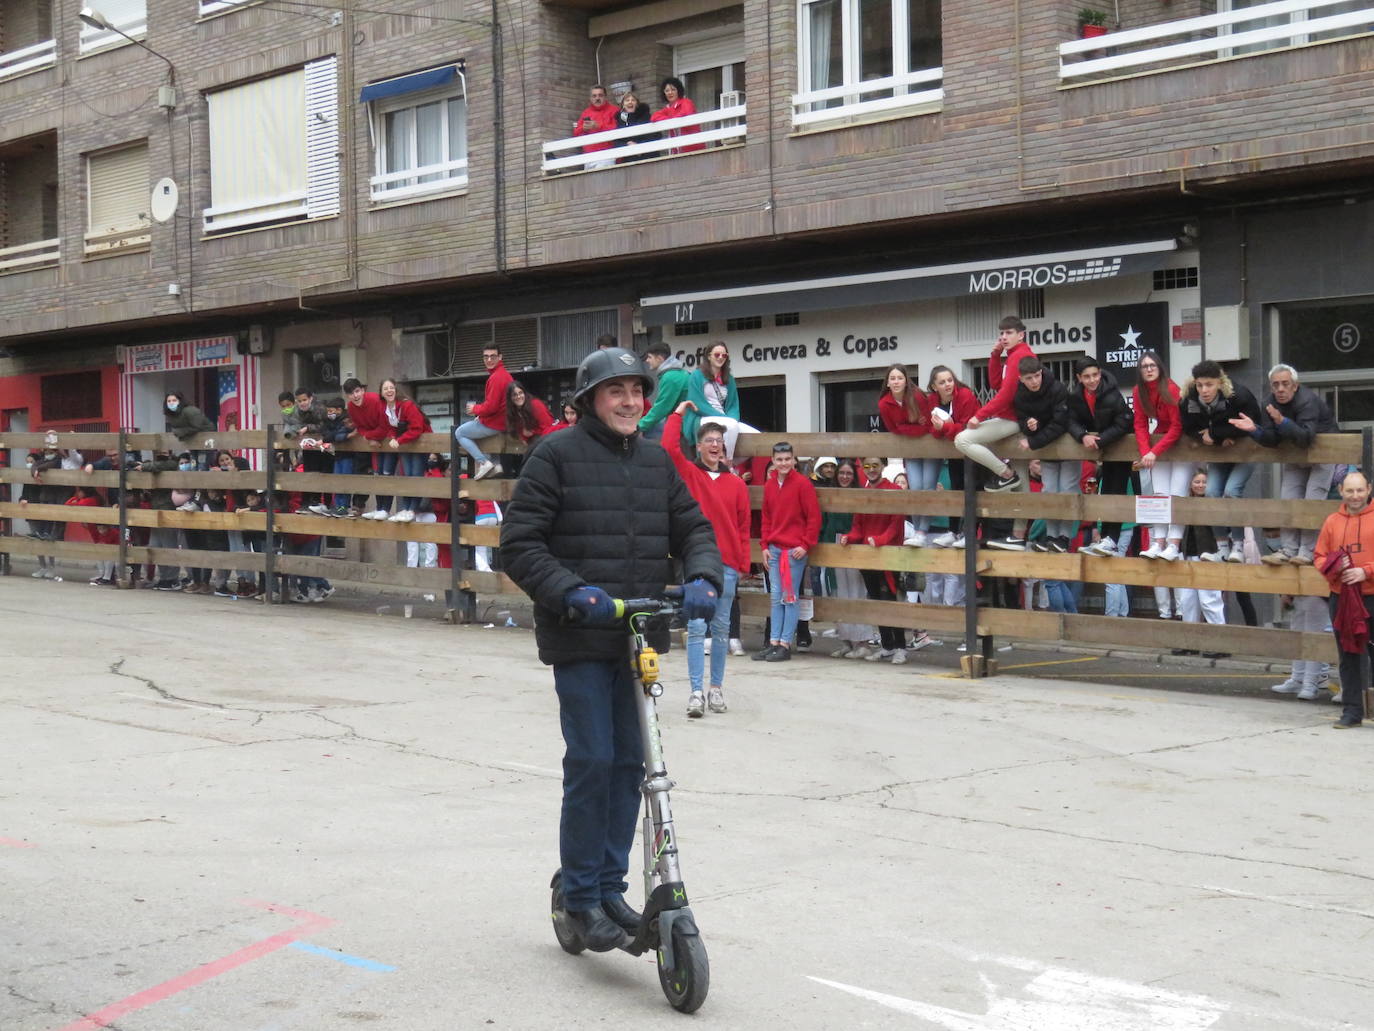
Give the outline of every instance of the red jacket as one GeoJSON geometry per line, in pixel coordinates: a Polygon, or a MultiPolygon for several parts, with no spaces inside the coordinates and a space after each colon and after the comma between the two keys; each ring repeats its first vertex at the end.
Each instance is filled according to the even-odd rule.
{"type": "Polygon", "coordinates": [[[750,541],[750,503],[748,489],[742,479],[724,466],[722,473],[713,476],[706,468],[687,459],[681,449],[681,431],[682,417],[675,412],[665,420],[661,443],[690,492],[712,525],[723,562],[746,576],[751,566],[750,541]]]}
{"type": "Polygon", "coordinates": [[[391,428],[386,416],[385,405],[378,394],[365,391],[361,405],[355,405],[350,399],[347,403],[346,411],[359,435],[368,440],[379,441],[387,439],[391,434],[391,428]]]}
{"type": "MultiPolygon", "coordinates": [[[[938,430],[932,428],[931,432],[932,436],[950,440],[965,428],[968,420],[976,414],[979,406],[976,397],[971,389],[965,386],[960,385],[956,387],[948,410],[952,418],[938,430]]],[[[931,394],[931,410],[936,407],[946,408],[941,404],[937,394],[931,394]]]]}
{"type": "MultiPolygon", "coordinates": [[[[108,544],[118,544],[118,527],[92,523],[84,525],[93,543],[108,544]]],[[[73,495],[64,502],[65,505],[88,507],[104,507],[100,499],[94,495],[81,498],[73,495]]]]}
{"type": "MultiPolygon", "coordinates": [[[[1314,566],[1325,573],[1324,567],[1329,556],[1342,549],[1348,553],[1352,564],[1360,566],[1367,574],[1366,579],[1356,585],[1363,594],[1374,594],[1374,507],[1368,504],[1353,516],[1343,503],[1337,510],[1326,518],[1319,532],[1315,546],[1314,566]]],[[[1341,594],[1342,586],[1339,580],[1340,569],[1326,574],[1333,594],[1341,594]]]]}
{"type": "MultiPolygon", "coordinates": [[[[650,120],[655,122],[689,116],[697,113],[694,103],[690,98],[683,96],[652,114],[650,120]]],[[[696,125],[677,128],[669,128],[664,135],[670,137],[698,133],[701,129],[696,125]]],[[[704,143],[674,148],[669,153],[682,153],[705,150],[704,143]]]]}
{"type": "Polygon", "coordinates": [[[536,437],[544,435],[553,430],[553,420],[545,404],[540,400],[531,395],[527,395],[527,406],[536,423],[533,431],[521,431],[519,435],[521,440],[527,443],[536,437]]]}
{"type": "Polygon", "coordinates": [[[775,474],[764,482],[760,539],[765,550],[773,544],[788,550],[798,546],[808,551],[818,543],[820,528],[820,512],[815,488],[809,479],[794,470],[782,478],[781,484],[775,474]]]}
{"type": "MultiPolygon", "coordinates": [[[[578,117],[574,130],[574,136],[609,131],[617,128],[617,106],[605,102],[600,108],[589,104],[578,117]],[[596,124],[596,128],[592,129],[583,128],[585,119],[592,119],[596,124]]],[[[614,145],[609,142],[585,144],[582,149],[585,153],[589,153],[609,149],[614,145]]]]}
{"type": "Polygon", "coordinates": [[[513,377],[506,369],[503,362],[499,362],[490,372],[485,387],[484,400],[473,408],[473,413],[485,427],[501,431],[506,429],[505,409],[507,388],[513,381],[513,377]]]}
{"type": "MultiPolygon", "coordinates": [[[[923,422],[914,422],[910,420],[904,403],[895,399],[889,391],[885,390],[878,401],[878,412],[883,425],[891,433],[916,437],[927,435],[931,432],[929,413],[933,406],[931,396],[923,392],[917,391],[917,407],[923,422]]],[[[907,389],[915,389],[910,383],[907,389]]]]}
{"type": "Polygon", "coordinates": [[[404,424],[404,429],[397,433],[399,427],[392,427],[385,414],[386,408],[383,402],[383,415],[387,428],[387,438],[395,438],[400,445],[415,442],[423,433],[430,432],[430,426],[427,418],[413,401],[406,399],[398,399],[396,405],[397,416],[400,424],[404,424]]]}
{"type": "MultiPolygon", "coordinates": [[[[902,543],[905,517],[901,514],[865,513],[855,513],[848,537],[849,543],[869,544],[872,537],[871,543],[876,546],[888,546],[902,543]]],[[[876,490],[901,490],[896,484],[882,479],[863,489],[876,490]]]]}
{"type": "Polygon", "coordinates": [[[1155,400],[1155,432],[1162,437],[1159,441],[1152,444],[1148,417],[1145,412],[1141,394],[1143,384],[1137,384],[1133,390],[1134,426],[1135,434],[1141,455],[1152,451],[1158,458],[1180,439],[1182,428],[1178,404],[1181,394],[1179,387],[1170,380],[1167,386],[1174,403],[1170,405],[1158,403],[1158,385],[1152,385],[1148,387],[1155,400]]]}
{"type": "Polygon", "coordinates": [[[980,422],[993,418],[1001,418],[1015,421],[1016,417],[1013,406],[1013,399],[1019,384],[1018,368],[1022,358],[1035,356],[1033,350],[1023,341],[1009,349],[1000,356],[994,352],[991,357],[988,368],[989,385],[996,391],[995,396],[977,411],[976,415],[980,422]]]}

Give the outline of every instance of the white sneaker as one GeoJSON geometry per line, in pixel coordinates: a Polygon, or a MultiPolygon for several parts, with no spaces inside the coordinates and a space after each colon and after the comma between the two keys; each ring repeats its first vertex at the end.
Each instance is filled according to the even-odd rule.
{"type": "Polygon", "coordinates": [[[1140,558],[1153,559],[1157,559],[1161,557],[1165,549],[1155,540],[1148,549],[1140,553],[1140,558]]]}
{"type": "Polygon", "coordinates": [[[898,665],[904,664],[907,660],[907,650],[900,648],[893,650],[891,664],[898,665]]]}
{"type": "Polygon", "coordinates": [[[839,658],[848,658],[852,649],[847,643],[839,649],[831,653],[832,657],[839,658]]]}
{"type": "Polygon", "coordinates": [[[1182,555],[1177,545],[1171,542],[1163,551],[1159,556],[1160,560],[1171,562],[1179,560],[1182,555]]]}
{"type": "Polygon", "coordinates": [[[928,538],[926,532],[918,531],[903,541],[904,545],[914,547],[920,548],[928,546],[928,538]]]}
{"type": "Polygon", "coordinates": [[[41,579],[45,579],[49,576],[46,568],[41,568],[34,571],[31,575],[32,578],[41,579]]]}
{"type": "Polygon", "coordinates": [[[870,650],[866,645],[860,644],[851,648],[848,652],[845,657],[849,659],[859,660],[868,659],[870,656],[870,650]]]}
{"type": "Polygon", "coordinates": [[[1225,561],[1232,564],[1240,564],[1244,562],[1244,557],[1241,548],[1233,548],[1225,561]]]}
{"type": "Polygon", "coordinates": [[[932,645],[940,643],[926,632],[920,632],[908,646],[908,651],[915,651],[920,650],[932,645]]]}
{"type": "Polygon", "coordinates": [[[1112,557],[1116,555],[1114,541],[1108,537],[1079,548],[1080,553],[1087,554],[1098,557],[1112,557]]]}
{"type": "Polygon", "coordinates": [[[930,546],[937,548],[948,548],[953,546],[958,536],[951,532],[946,532],[937,536],[930,541],[930,546]]]}
{"type": "Polygon", "coordinates": [[[1331,699],[1333,703],[1343,703],[1343,695],[1342,691],[1338,690],[1333,694],[1332,699],[1331,699]]]}
{"type": "Polygon", "coordinates": [[[415,519],[415,513],[411,510],[403,510],[391,517],[389,521],[401,523],[412,523],[415,519]]]}
{"type": "Polygon", "coordinates": [[[738,656],[744,654],[744,648],[740,639],[736,638],[731,638],[729,645],[729,654],[738,656]]]}
{"type": "Polygon", "coordinates": [[[1203,552],[1198,557],[1201,561],[1217,563],[1222,563],[1226,561],[1227,555],[1220,550],[1215,552],[1203,552]]]}
{"type": "Polygon", "coordinates": [[[699,691],[692,691],[690,695],[686,711],[688,716],[694,718],[699,718],[703,716],[705,712],[705,696],[703,692],[699,691]]]}
{"type": "Polygon", "coordinates": [[[880,649],[870,654],[865,656],[865,661],[873,662],[891,659],[895,653],[893,650],[885,649],[880,649]]]}
{"type": "Polygon", "coordinates": [[[1299,682],[1294,680],[1291,677],[1282,683],[1271,686],[1271,691],[1282,694],[1299,694],[1304,686],[1299,682]]]}
{"type": "Polygon", "coordinates": [[[719,687],[713,687],[708,690],[708,704],[709,710],[713,713],[723,713],[727,711],[727,706],[723,697],[723,689],[719,687]]]}
{"type": "Polygon", "coordinates": [[[966,548],[965,534],[957,534],[951,547],[957,550],[962,550],[966,548]]]}
{"type": "Polygon", "coordinates": [[[332,510],[329,506],[322,504],[308,506],[308,511],[317,515],[326,516],[331,515],[332,510]]]}
{"type": "Polygon", "coordinates": [[[1173,615],[1172,611],[1165,610],[1158,613],[1158,618],[1162,620],[1173,620],[1173,615]]]}
{"type": "Polygon", "coordinates": [[[492,474],[498,470],[496,466],[491,460],[486,460],[479,464],[473,476],[473,480],[480,480],[492,474]]]}
{"type": "Polygon", "coordinates": [[[1298,700],[1311,701],[1316,700],[1319,694],[1319,689],[1315,683],[1304,683],[1297,695],[1298,700]]]}
{"type": "Polygon", "coordinates": [[[387,520],[389,516],[389,510],[385,509],[378,509],[364,514],[361,518],[377,521],[387,520]]]}
{"type": "Polygon", "coordinates": [[[58,583],[63,582],[63,577],[55,573],[51,573],[48,578],[51,582],[58,583]]]}

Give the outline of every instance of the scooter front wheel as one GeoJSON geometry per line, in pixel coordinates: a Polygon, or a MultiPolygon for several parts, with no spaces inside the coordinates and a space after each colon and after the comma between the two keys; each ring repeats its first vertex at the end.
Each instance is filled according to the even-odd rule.
{"type": "Polygon", "coordinates": [[[658,951],[658,973],[661,986],[665,996],[672,1007],[682,1013],[694,1013],[705,1001],[709,988],[709,964],[706,947],[698,934],[682,934],[675,928],[671,936],[674,961],[672,970],[665,966],[663,949],[658,951]]]}
{"type": "Polygon", "coordinates": [[[570,954],[578,955],[586,949],[581,938],[571,926],[566,915],[565,902],[561,885],[561,870],[554,873],[551,883],[551,914],[555,936],[561,948],[570,954]]]}

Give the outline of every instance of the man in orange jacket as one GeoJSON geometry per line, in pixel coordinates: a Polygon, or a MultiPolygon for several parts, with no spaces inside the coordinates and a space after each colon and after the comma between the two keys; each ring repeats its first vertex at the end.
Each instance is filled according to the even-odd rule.
{"type": "Polygon", "coordinates": [[[1314,566],[1325,574],[1331,585],[1330,610],[1340,656],[1339,664],[1343,711],[1334,728],[1343,729],[1360,726],[1364,716],[1364,688],[1371,681],[1366,657],[1374,659],[1369,636],[1370,620],[1374,620],[1374,509],[1369,505],[1370,485],[1363,473],[1352,471],[1344,477],[1340,487],[1343,505],[1323,522],[1315,547],[1314,566]]]}

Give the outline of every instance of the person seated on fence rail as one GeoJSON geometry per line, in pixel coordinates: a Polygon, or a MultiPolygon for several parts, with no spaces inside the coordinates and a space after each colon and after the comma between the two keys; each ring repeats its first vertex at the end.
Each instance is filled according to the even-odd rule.
{"type": "Polygon", "coordinates": [[[583,414],[574,430],[546,439],[529,454],[515,488],[499,542],[509,577],[535,602],[535,635],[540,661],[552,666],[565,745],[560,841],[561,877],[569,917],[583,942],[594,951],[608,951],[626,941],[624,929],[640,919],[624,900],[629,853],[635,834],[644,764],[639,729],[636,686],[627,656],[625,625],[616,619],[613,599],[656,595],[671,578],[674,557],[684,569],[683,615],[689,620],[712,615],[722,583],[721,560],[712,529],[661,447],[640,440],[637,425],[655,383],[646,365],[632,352],[617,348],[590,354],[577,369],[575,398],[583,414]],[[567,625],[569,609],[581,615],[580,625],[567,625]]]}
{"type": "Polygon", "coordinates": [[[716,600],[714,614],[708,619],[689,620],[687,640],[689,692],[687,716],[699,719],[708,707],[712,713],[724,713],[727,709],[723,694],[723,682],[729,647],[730,614],[740,576],[747,575],[751,564],[750,539],[751,510],[747,487],[725,461],[723,428],[708,419],[699,424],[696,445],[697,462],[693,463],[683,453],[680,439],[683,416],[693,402],[682,401],[663,425],[662,446],[711,525],[723,562],[722,588],[716,600]],[[707,631],[711,639],[709,689],[703,687],[707,631]]]}
{"type": "MultiPolygon", "coordinates": [[[[597,84],[591,87],[589,96],[590,102],[578,117],[574,127],[574,137],[611,131],[616,128],[617,108],[607,102],[607,94],[604,86],[597,84]]],[[[587,143],[581,148],[585,154],[597,153],[609,150],[614,145],[610,142],[587,143]]],[[[587,169],[597,169],[615,165],[614,157],[587,161],[583,167],[587,169]]]]}
{"type": "MultiPolygon", "coordinates": [[[[1086,449],[1100,453],[1127,435],[1132,428],[1132,413],[1112,373],[1102,370],[1097,359],[1089,356],[1075,362],[1075,382],[1068,399],[1069,434],[1086,449]]],[[[1125,496],[1132,477],[1130,462],[1102,461],[1097,492],[1101,495],[1125,496]]],[[[1100,538],[1079,549],[1082,553],[1104,557],[1126,553],[1129,541],[1121,539],[1122,523],[1103,521],[1100,538]]]]}
{"type": "Polygon", "coordinates": [[[688,396],[689,375],[681,360],[673,355],[670,346],[660,341],[649,345],[643,356],[644,361],[655,374],[656,382],[653,403],[640,421],[640,431],[646,439],[657,440],[662,437],[664,423],[688,396]]]}
{"type": "MultiPolygon", "coordinates": [[[[899,513],[861,512],[854,514],[850,531],[837,537],[836,542],[842,546],[853,544],[881,547],[900,544],[903,537],[904,517],[899,513]]],[[[888,660],[894,664],[903,664],[907,659],[905,631],[901,628],[892,626],[878,626],[881,649],[863,657],[870,661],[888,660]]],[[[862,569],[860,573],[869,600],[892,601],[896,599],[896,581],[893,574],[885,570],[862,569]]],[[[898,474],[894,468],[889,468],[865,485],[868,490],[901,490],[895,482],[898,474]]],[[[865,471],[871,472],[875,465],[881,467],[882,459],[870,458],[864,460],[865,471]]]]}
{"type": "MultiPolygon", "coordinates": [[[[1268,374],[1269,390],[1263,399],[1264,421],[1243,415],[1231,421],[1235,428],[1268,447],[1287,445],[1302,448],[1311,447],[1317,434],[1339,432],[1339,427],[1324,399],[1312,389],[1301,385],[1298,372],[1290,365],[1280,363],[1274,366],[1268,374]]],[[[1279,498],[1317,500],[1325,498],[1336,466],[1331,464],[1283,464],[1279,498]]],[[[1316,531],[1283,528],[1281,532],[1282,550],[1263,556],[1262,561],[1268,564],[1311,564],[1314,559],[1316,531]]]]}
{"type": "MultiPolygon", "coordinates": [[[[966,427],[967,421],[976,414],[979,405],[973,390],[958,379],[948,366],[939,365],[932,367],[926,390],[934,403],[930,410],[931,436],[936,439],[952,442],[966,427]]],[[[931,546],[941,548],[963,548],[965,544],[961,517],[956,516],[949,519],[949,529],[927,541],[931,546]]],[[[950,490],[962,494],[965,485],[963,461],[958,459],[948,460],[946,467],[950,490]]]]}
{"type": "MultiPolygon", "coordinates": [[[[344,381],[343,388],[346,399],[345,413],[353,429],[346,439],[356,444],[364,443],[373,451],[381,447],[390,432],[385,406],[379,394],[367,391],[362,383],[354,377],[344,381]]],[[[370,471],[375,471],[379,455],[355,452],[355,471],[364,466],[370,471]]],[[[377,506],[374,510],[363,514],[363,518],[375,520],[389,519],[390,514],[389,507],[377,506]]],[[[354,495],[355,506],[361,508],[366,502],[366,496],[354,495]]]]}
{"type": "MultiPolygon", "coordinates": [[[[621,129],[630,128],[650,124],[651,112],[648,106],[641,103],[633,92],[629,91],[622,96],[616,116],[615,127],[621,129]]],[[[617,140],[615,145],[619,147],[650,142],[659,138],[658,133],[646,133],[630,138],[617,140]]],[[[617,158],[618,163],[641,160],[652,155],[649,154],[636,154],[617,158]]]]}
{"type": "MultiPolygon", "coordinates": [[[[1156,351],[1147,350],[1142,353],[1137,366],[1140,380],[1133,390],[1134,430],[1140,455],[1139,466],[1150,477],[1149,494],[1183,497],[1188,494],[1192,468],[1186,461],[1158,461],[1159,457],[1167,452],[1176,444],[1183,431],[1179,410],[1181,391],[1169,377],[1165,361],[1156,351]],[[1152,433],[1160,436],[1159,441],[1151,441],[1152,433]]],[[[1141,557],[1175,562],[1180,558],[1183,529],[1182,523],[1150,526],[1150,546],[1141,553],[1141,557]]]]}
{"type": "Polygon", "coordinates": [[[467,402],[465,412],[473,417],[456,428],[455,437],[458,444],[477,464],[472,477],[479,480],[503,471],[498,463],[489,461],[475,441],[500,434],[505,431],[505,404],[506,392],[513,378],[504,365],[499,345],[491,344],[483,348],[482,359],[488,374],[482,402],[467,402]]]}
{"type": "MultiPolygon", "coordinates": [[[[346,403],[341,397],[331,397],[325,403],[325,418],[320,431],[322,450],[327,450],[332,459],[329,471],[335,475],[352,475],[359,467],[358,456],[355,452],[337,449],[355,435],[356,429],[346,413],[346,403]]],[[[358,518],[367,497],[366,493],[336,492],[331,495],[326,495],[322,500],[330,505],[328,515],[338,518],[358,518]]]]}
{"type": "Polygon", "coordinates": [[[1364,473],[1353,471],[1346,475],[1341,484],[1342,505],[1323,522],[1314,549],[1314,563],[1330,583],[1329,609],[1332,629],[1340,654],[1339,670],[1343,713],[1333,727],[1341,729],[1359,726],[1365,717],[1364,705],[1369,679],[1370,662],[1374,660],[1374,639],[1371,635],[1371,622],[1374,618],[1374,510],[1369,506],[1370,484],[1364,473]]]}
{"type": "MultiPolygon", "coordinates": [[[[662,80],[660,87],[665,106],[653,113],[650,120],[657,122],[691,116],[697,113],[694,103],[685,93],[685,88],[681,80],[673,75],[662,80]]],[[[695,134],[700,131],[696,124],[682,127],[667,129],[665,135],[671,138],[695,134]]],[[[668,153],[677,154],[705,150],[704,143],[672,148],[668,153]]]]}
{"type": "Polygon", "coordinates": [[[795,454],[790,443],[781,442],[773,446],[773,469],[763,486],[760,539],[767,566],[771,604],[769,622],[769,639],[763,649],[753,657],[757,661],[789,661],[799,613],[799,597],[809,552],[819,540],[820,513],[814,486],[806,478],[795,472],[795,454]]]}
{"type": "MultiPolygon", "coordinates": [[[[422,453],[399,450],[405,445],[415,443],[420,436],[431,431],[429,420],[413,401],[400,392],[396,380],[388,378],[382,381],[380,388],[385,430],[375,465],[378,475],[385,477],[400,475],[407,477],[420,477],[424,474],[425,458],[422,453]]],[[[401,496],[397,501],[397,511],[388,517],[388,521],[402,523],[413,522],[418,501],[415,496],[401,496]]],[[[377,500],[378,511],[389,510],[393,496],[379,494],[377,500]]],[[[384,518],[372,513],[372,519],[384,518]]]]}
{"type": "MultiPolygon", "coordinates": [[[[1038,359],[1032,355],[1021,358],[1017,367],[1018,385],[1013,397],[1013,409],[1019,429],[1025,434],[1016,443],[1021,452],[1043,448],[1063,436],[1068,431],[1068,391],[1038,359]]],[[[1051,494],[1074,494],[1080,492],[1080,462],[1039,459],[1041,492],[1051,494]]],[[[1034,550],[1067,553],[1075,527],[1071,519],[1046,519],[1046,537],[1037,543],[1034,550]]],[[[1026,550],[1027,540],[1013,532],[1012,536],[986,541],[986,547],[1003,550],[1026,550]]]]}
{"type": "MultiPolygon", "coordinates": [[[[166,420],[166,431],[175,435],[179,441],[185,443],[197,435],[214,432],[214,426],[199,407],[187,404],[182,393],[178,391],[172,391],[166,394],[164,401],[164,416],[166,420]]],[[[194,454],[198,468],[204,470],[208,464],[208,451],[198,450],[194,454]]]]}
{"type": "MultiPolygon", "coordinates": [[[[954,437],[955,447],[964,455],[993,473],[998,479],[986,487],[990,492],[1015,490],[1024,486],[1016,468],[993,453],[986,445],[1008,438],[1018,432],[1013,402],[1019,383],[1017,371],[1022,359],[1035,356],[1025,339],[1025,326],[1017,316],[1007,316],[1000,320],[998,338],[992,351],[988,367],[988,382],[996,392],[993,398],[983,405],[967,420],[965,429],[954,437]]],[[[1013,535],[1023,538],[1024,520],[1013,535]]]]}
{"type": "Polygon", "coordinates": [[[716,340],[711,342],[704,365],[695,368],[688,376],[686,399],[693,402],[695,409],[688,412],[683,421],[683,433],[688,440],[694,440],[697,427],[702,419],[708,418],[724,427],[727,461],[732,461],[738,434],[758,432],[754,427],[740,421],[740,405],[736,381],[732,373],[729,350],[724,341],[716,340]]]}
{"type": "MultiPolygon", "coordinates": [[[[1192,367],[1190,380],[1184,384],[1179,407],[1183,433],[1203,445],[1218,449],[1219,457],[1237,441],[1247,437],[1232,421],[1244,415],[1257,424],[1266,421],[1258,402],[1249,389],[1242,384],[1233,382],[1216,361],[1203,360],[1192,367]]],[[[1256,462],[1234,462],[1219,460],[1207,464],[1208,485],[1206,497],[1238,499],[1244,496],[1246,487],[1257,466],[1256,462]]],[[[1243,548],[1245,526],[1215,526],[1217,548],[1201,556],[1208,561],[1226,561],[1233,551],[1238,552],[1243,548]]]]}

